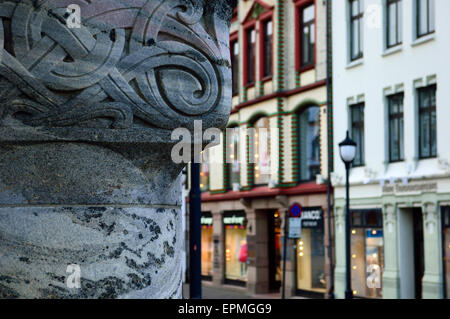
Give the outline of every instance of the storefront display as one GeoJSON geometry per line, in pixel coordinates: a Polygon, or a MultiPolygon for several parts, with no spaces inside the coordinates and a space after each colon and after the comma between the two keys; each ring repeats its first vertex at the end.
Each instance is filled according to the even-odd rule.
{"type": "Polygon", "coordinates": [[[352,288],[355,296],[370,298],[382,298],[382,275],[384,264],[382,216],[381,210],[376,209],[372,210],[352,210],[351,215],[351,268],[352,288]]]}
{"type": "Polygon", "coordinates": [[[225,278],[229,283],[238,282],[247,282],[247,242],[246,221],[245,212],[229,212],[224,213],[223,222],[225,230],[225,278]]]}
{"type": "Polygon", "coordinates": [[[326,286],[324,269],[325,265],[324,237],[323,218],[323,210],[320,208],[303,208],[302,219],[302,233],[301,238],[297,240],[297,270],[296,274],[297,278],[297,293],[301,294],[306,291],[311,292],[324,293],[326,286]]]}
{"type": "Polygon", "coordinates": [[[443,224],[443,243],[444,247],[443,252],[444,264],[445,278],[446,298],[450,300],[450,206],[442,207],[443,224]]]}
{"type": "Polygon", "coordinates": [[[201,272],[203,279],[210,280],[212,279],[213,251],[214,250],[213,243],[213,219],[211,213],[202,213],[201,222],[202,227],[201,234],[201,272]]]}

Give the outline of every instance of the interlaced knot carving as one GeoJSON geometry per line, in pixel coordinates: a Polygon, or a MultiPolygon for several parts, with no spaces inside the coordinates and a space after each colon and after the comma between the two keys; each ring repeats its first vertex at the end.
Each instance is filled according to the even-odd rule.
{"type": "Polygon", "coordinates": [[[211,126],[217,124],[217,113],[226,114],[229,110],[231,102],[228,82],[231,76],[229,57],[227,21],[207,1],[179,0],[40,0],[28,0],[22,1],[0,0],[0,103],[0,117],[4,123],[7,118],[13,122],[33,126],[59,127],[64,126],[84,126],[126,128],[136,125],[172,129],[178,127],[192,127],[194,120],[202,119],[211,126]],[[66,22],[68,5],[77,4],[81,9],[81,28],[70,28],[66,22]]]}

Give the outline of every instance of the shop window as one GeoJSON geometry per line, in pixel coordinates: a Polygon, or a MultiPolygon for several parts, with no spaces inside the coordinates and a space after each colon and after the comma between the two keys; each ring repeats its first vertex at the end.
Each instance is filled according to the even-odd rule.
{"type": "Polygon", "coordinates": [[[202,213],[201,222],[202,229],[201,232],[201,274],[204,279],[208,280],[212,280],[213,251],[213,218],[211,213],[204,212],[206,213],[202,213]]]}
{"type": "Polygon", "coordinates": [[[435,30],[435,0],[416,0],[416,20],[417,38],[433,33],[435,30]]]}
{"type": "Polygon", "coordinates": [[[427,158],[431,158],[436,157],[437,153],[436,134],[436,85],[432,85],[418,90],[419,110],[419,157],[422,159],[427,158]]]}
{"type": "Polygon", "coordinates": [[[233,40],[231,43],[231,57],[232,77],[232,94],[234,95],[238,94],[239,90],[239,44],[237,40],[233,40]]]}
{"type": "Polygon", "coordinates": [[[364,7],[363,0],[349,0],[350,16],[350,57],[351,61],[359,59],[363,57],[363,19],[364,7]]]}
{"type": "Polygon", "coordinates": [[[383,239],[382,216],[381,210],[352,210],[351,227],[351,275],[353,292],[355,296],[367,298],[382,298],[382,275],[384,264],[384,250],[383,239]]]}
{"type": "Polygon", "coordinates": [[[240,184],[240,173],[239,150],[239,146],[240,148],[239,141],[240,137],[239,136],[239,129],[240,128],[236,127],[228,130],[227,131],[229,135],[227,135],[228,147],[227,158],[228,170],[229,186],[232,189],[237,189],[240,184]]]}
{"type": "Polygon", "coordinates": [[[252,136],[250,140],[251,150],[251,154],[253,155],[254,165],[254,185],[264,185],[269,183],[270,177],[270,121],[268,117],[263,117],[256,121],[253,128],[252,132],[252,136]]]}
{"type": "Polygon", "coordinates": [[[390,162],[395,162],[404,160],[404,130],[403,107],[403,93],[388,96],[389,127],[389,158],[390,162]]]}
{"type": "Polygon", "coordinates": [[[298,131],[299,139],[299,161],[298,161],[300,176],[300,181],[311,181],[316,179],[316,175],[320,174],[320,137],[319,135],[320,131],[319,114],[320,110],[318,106],[312,106],[302,111],[299,115],[299,133],[298,131]]]}
{"type": "Polygon", "coordinates": [[[389,48],[398,45],[402,43],[402,0],[387,0],[386,7],[386,41],[387,39],[386,47],[389,48]]]}
{"type": "Polygon", "coordinates": [[[450,206],[442,207],[443,227],[443,243],[444,247],[443,251],[445,278],[445,288],[446,298],[450,300],[450,206]]]}
{"type": "Polygon", "coordinates": [[[223,222],[225,230],[224,237],[225,235],[225,278],[227,283],[245,283],[247,280],[247,243],[246,218],[244,212],[224,212],[223,222]]]}
{"type": "Polygon", "coordinates": [[[297,240],[297,268],[296,272],[297,278],[297,293],[301,295],[304,291],[316,293],[324,293],[326,288],[325,271],[324,273],[325,265],[324,234],[323,219],[323,210],[320,208],[303,208],[302,223],[302,231],[301,238],[297,240]]]}
{"type": "Polygon", "coordinates": [[[365,134],[364,129],[364,103],[360,103],[350,106],[351,128],[351,134],[352,138],[357,144],[356,155],[353,164],[355,167],[359,166],[363,166],[365,162],[365,155],[364,151],[365,149],[364,138],[365,134]]]}

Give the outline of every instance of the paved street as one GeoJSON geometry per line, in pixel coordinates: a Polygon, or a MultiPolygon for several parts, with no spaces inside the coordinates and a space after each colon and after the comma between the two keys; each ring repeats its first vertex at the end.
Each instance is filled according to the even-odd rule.
{"type": "MultiPolygon", "coordinates": [[[[277,293],[256,295],[249,295],[244,288],[229,286],[224,286],[220,288],[214,287],[209,286],[204,284],[202,287],[202,295],[203,299],[279,299],[281,294],[277,293]]],[[[189,293],[189,284],[183,284],[183,298],[188,299],[189,293]]]]}

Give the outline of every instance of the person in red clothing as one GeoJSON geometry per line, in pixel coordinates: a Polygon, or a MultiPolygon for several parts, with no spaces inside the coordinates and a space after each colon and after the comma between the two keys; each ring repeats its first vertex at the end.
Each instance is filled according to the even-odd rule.
{"type": "Polygon", "coordinates": [[[241,276],[244,277],[246,273],[247,267],[247,260],[248,256],[247,249],[247,244],[245,240],[242,240],[241,243],[239,255],[238,260],[240,261],[241,265],[241,276]]]}

